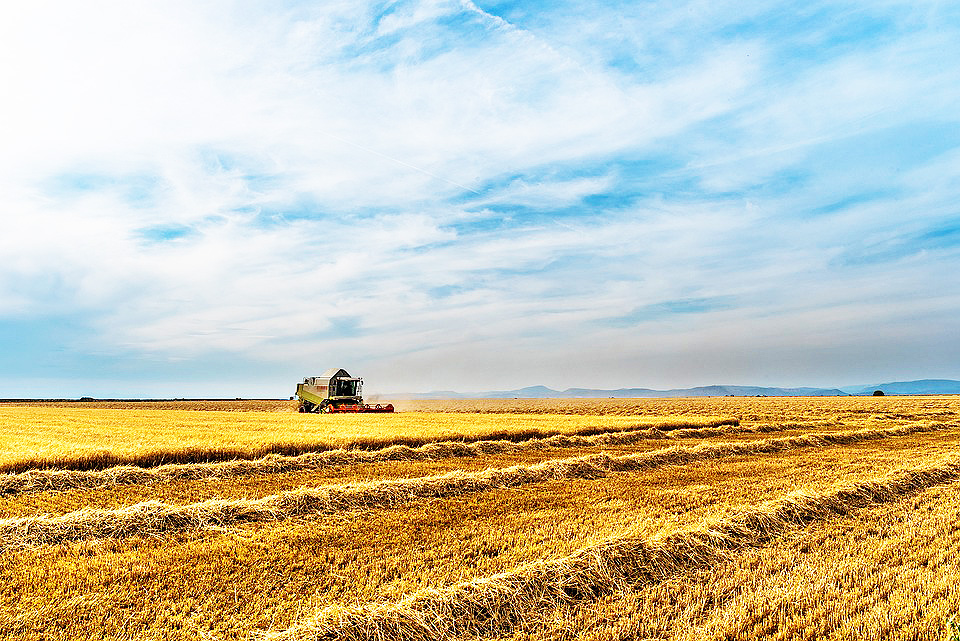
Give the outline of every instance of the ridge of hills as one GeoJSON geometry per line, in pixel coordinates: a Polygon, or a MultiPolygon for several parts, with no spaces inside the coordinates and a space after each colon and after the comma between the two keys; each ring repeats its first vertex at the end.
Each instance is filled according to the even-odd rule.
{"type": "Polygon", "coordinates": [[[643,388],[596,389],[584,388],[570,388],[558,391],[542,385],[531,386],[510,390],[502,390],[471,393],[446,390],[418,393],[378,394],[377,397],[401,400],[508,398],[667,398],[733,396],[828,396],[871,395],[877,389],[889,395],[960,394],[960,381],[948,379],[923,379],[921,380],[884,383],[873,385],[858,385],[836,388],[798,387],[793,388],[731,385],[714,385],[663,390],[643,388]]]}

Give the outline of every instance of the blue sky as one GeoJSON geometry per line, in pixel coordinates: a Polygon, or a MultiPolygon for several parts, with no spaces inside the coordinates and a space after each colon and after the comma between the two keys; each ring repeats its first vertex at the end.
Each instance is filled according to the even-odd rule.
{"type": "Polygon", "coordinates": [[[960,26],[960,4],[945,2],[356,2],[38,2],[7,9],[0,31],[4,99],[0,105],[0,397],[99,396],[287,396],[298,379],[338,365],[365,377],[369,391],[488,390],[542,384],[554,387],[682,387],[708,384],[841,385],[921,378],[960,378],[960,26]]]}

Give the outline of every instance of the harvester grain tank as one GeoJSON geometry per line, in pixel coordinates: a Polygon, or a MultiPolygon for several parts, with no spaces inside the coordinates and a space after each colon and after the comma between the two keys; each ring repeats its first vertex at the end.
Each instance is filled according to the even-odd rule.
{"type": "Polygon", "coordinates": [[[308,377],[298,384],[296,394],[299,400],[299,412],[325,413],[348,412],[358,413],[363,412],[394,412],[393,404],[381,405],[368,405],[363,403],[362,394],[362,378],[352,377],[342,368],[329,368],[320,376],[308,377]]]}

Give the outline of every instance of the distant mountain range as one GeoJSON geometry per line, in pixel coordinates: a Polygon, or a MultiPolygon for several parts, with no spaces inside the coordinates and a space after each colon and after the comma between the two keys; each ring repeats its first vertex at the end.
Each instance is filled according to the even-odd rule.
{"type": "Polygon", "coordinates": [[[914,381],[884,383],[873,385],[862,385],[837,388],[822,388],[804,387],[792,388],[749,386],[717,385],[689,388],[662,390],[643,388],[600,389],[572,388],[560,391],[543,386],[532,386],[513,390],[472,393],[463,393],[452,391],[438,391],[423,393],[383,394],[378,396],[385,399],[408,400],[498,398],[666,398],[734,396],[827,396],[870,395],[878,389],[889,395],[960,394],[960,381],[944,379],[925,379],[914,381]]]}
{"type": "Polygon", "coordinates": [[[924,379],[912,381],[884,383],[875,385],[846,387],[840,388],[843,392],[853,395],[870,395],[876,390],[880,390],[889,395],[913,395],[936,394],[960,394],[960,381],[947,379],[924,379]]]}

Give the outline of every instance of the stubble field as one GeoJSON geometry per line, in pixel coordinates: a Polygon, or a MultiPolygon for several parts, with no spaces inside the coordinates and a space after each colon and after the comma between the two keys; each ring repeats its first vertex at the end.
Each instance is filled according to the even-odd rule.
{"type": "Polygon", "coordinates": [[[960,611],[960,501],[954,492],[960,476],[960,397],[883,398],[770,398],[447,401],[402,402],[396,415],[299,415],[288,402],[1,404],[0,416],[0,637],[22,639],[662,639],[947,639],[957,636],[950,619],[960,611]]]}

